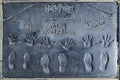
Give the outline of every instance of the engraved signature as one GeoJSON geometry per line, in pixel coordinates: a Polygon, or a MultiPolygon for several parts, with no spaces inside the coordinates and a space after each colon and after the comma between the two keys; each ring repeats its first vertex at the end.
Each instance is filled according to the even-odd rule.
{"type": "Polygon", "coordinates": [[[55,12],[61,13],[65,11],[65,12],[72,13],[70,12],[74,11],[75,6],[71,5],[67,5],[59,3],[60,4],[51,4],[45,5],[45,11],[46,13],[55,12]]]}
{"type": "Polygon", "coordinates": [[[75,35],[75,31],[73,31],[69,30],[66,26],[66,24],[61,25],[63,24],[51,24],[46,27],[46,31],[49,35],[50,34],[57,36],[62,35],[67,35],[71,36],[75,35]]]}
{"type": "Polygon", "coordinates": [[[103,16],[96,17],[93,15],[92,17],[88,16],[85,17],[84,21],[89,27],[94,28],[106,27],[107,26],[105,17],[103,16]]]}
{"type": "Polygon", "coordinates": [[[22,30],[37,30],[41,31],[42,29],[41,25],[39,24],[40,25],[36,24],[33,24],[29,21],[23,19],[15,18],[14,17],[13,22],[19,24],[19,28],[22,30]]]}

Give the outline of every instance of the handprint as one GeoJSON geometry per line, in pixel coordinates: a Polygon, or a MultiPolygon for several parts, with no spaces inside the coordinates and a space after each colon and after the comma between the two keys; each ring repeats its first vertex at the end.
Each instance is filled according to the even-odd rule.
{"type": "MultiPolygon", "coordinates": [[[[41,45],[46,48],[50,48],[55,42],[56,41],[52,41],[48,38],[50,37],[41,37],[40,40],[40,45],[41,45]]],[[[38,45],[39,45],[39,44],[38,43],[38,45]]]]}
{"type": "Polygon", "coordinates": [[[101,45],[105,47],[109,47],[111,43],[111,42],[115,41],[110,37],[112,36],[107,36],[109,35],[105,36],[102,36],[102,44],[101,45]]]}
{"type": "Polygon", "coordinates": [[[18,34],[14,33],[8,35],[8,40],[10,45],[15,45],[18,41],[18,34]]]}
{"type": "Polygon", "coordinates": [[[91,47],[92,46],[92,42],[93,36],[88,35],[88,36],[82,39],[82,41],[84,45],[84,47],[91,47]]]}
{"type": "Polygon", "coordinates": [[[33,33],[29,33],[26,35],[26,39],[24,41],[28,44],[26,45],[33,46],[35,44],[35,40],[37,36],[36,32],[31,32],[33,33]]]}
{"type": "Polygon", "coordinates": [[[65,39],[65,41],[60,43],[62,45],[63,49],[65,49],[67,51],[73,46],[75,45],[75,41],[72,39],[69,38],[65,39]]]}

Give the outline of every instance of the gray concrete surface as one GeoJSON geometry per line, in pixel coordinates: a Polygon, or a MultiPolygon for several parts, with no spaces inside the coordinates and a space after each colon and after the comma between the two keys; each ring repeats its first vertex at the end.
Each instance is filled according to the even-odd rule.
{"type": "MultiPolygon", "coordinates": [[[[32,78],[32,79],[25,79],[25,78],[4,78],[1,75],[0,80],[119,80],[117,78],[111,78],[111,79],[108,78],[60,78],[60,79],[57,78],[44,78],[44,79],[43,78],[32,78]]],[[[4,33],[2,32],[3,31],[2,29],[3,29],[3,23],[2,23],[2,4],[1,4],[2,0],[0,0],[0,76],[2,71],[2,35],[3,35],[2,33],[4,33]]],[[[110,1],[111,2],[111,1],[115,1],[115,0],[45,0],[45,1],[92,1],[95,2],[98,1],[101,2],[101,1],[107,2],[110,1]]],[[[38,2],[38,1],[44,1],[44,0],[24,0],[24,1],[37,1],[38,2]]],[[[18,0],[11,0],[11,1],[18,1],[18,0]]],[[[23,1],[23,0],[20,0],[23,1]]],[[[9,0],[10,1],[10,0],[9,0]]]]}

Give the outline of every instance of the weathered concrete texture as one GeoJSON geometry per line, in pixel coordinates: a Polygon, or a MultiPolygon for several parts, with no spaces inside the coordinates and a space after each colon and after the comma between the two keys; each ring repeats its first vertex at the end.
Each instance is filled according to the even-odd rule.
{"type": "Polygon", "coordinates": [[[117,43],[116,39],[117,27],[117,18],[116,3],[21,3],[15,4],[11,3],[9,4],[5,3],[7,4],[3,4],[4,20],[4,26],[3,49],[3,73],[4,77],[16,77],[21,78],[19,77],[28,78],[28,77],[35,78],[53,78],[70,77],[74,78],[83,77],[115,77],[117,72],[117,43]],[[70,7],[67,10],[66,7],[70,7]],[[56,11],[54,9],[55,7],[56,11]]]}
{"type": "MultiPolygon", "coordinates": [[[[66,78],[64,79],[64,78],[57,79],[57,78],[47,79],[45,78],[45,79],[41,79],[41,78],[32,78],[32,79],[26,79],[26,78],[4,78],[2,79],[0,78],[1,80],[118,80],[118,79],[109,79],[109,78],[97,78],[97,79],[96,78],[66,78]]],[[[2,60],[2,45],[1,45],[1,42],[0,42],[0,73],[2,69],[2,63],[1,63],[1,60],[2,60]]],[[[0,18],[0,41],[2,41],[2,22],[1,22],[1,18],[0,18]]],[[[1,11],[1,8],[2,7],[0,3],[0,15],[1,15],[2,11],[1,11]]],[[[98,0],[91,0],[91,1],[98,1],[98,0]]],[[[106,1],[106,0],[99,0],[99,1],[106,1]]],[[[64,0],[64,1],[70,1],[70,0],[64,0]]],[[[2,2],[2,0],[0,0],[0,2],[2,2]]],[[[107,0],[107,1],[111,1],[111,0],[107,0]]],[[[114,0],[112,0],[113,2],[114,0]]],[[[18,0],[15,0],[18,1],[18,0]]],[[[56,1],[56,0],[53,0],[56,1]]],[[[35,1],[35,0],[34,0],[35,1]]],[[[50,0],[49,1],[50,1],[50,0]]],[[[85,1],[85,0],[84,0],[85,1]]],[[[88,0],[87,1],[88,1],[88,0]]],[[[1,16],[2,17],[2,16],[1,16]]]]}
{"type": "Polygon", "coordinates": [[[21,78],[4,78],[1,80],[119,80],[117,79],[102,78],[97,78],[99,79],[95,78],[59,78],[61,79],[55,78],[48,78],[50,79],[46,78],[35,78],[31,79],[21,78]]]}
{"type": "Polygon", "coordinates": [[[7,2],[115,2],[115,0],[4,0],[7,2]]]}
{"type": "Polygon", "coordinates": [[[2,5],[0,3],[0,62],[2,59],[2,39],[3,31],[3,27],[2,14],[2,5]]]}
{"type": "MultiPolygon", "coordinates": [[[[119,28],[118,28],[119,30],[118,30],[119,32],[118,32],[118,39],[119,41],[118,41],[119,48],[118,48],[118,65],[120,65],[120,6],[118,7],[118,16],[119,18],[118,18],[119,20],[118,20],[119,22],[118,25],[119,25],[119,28]]],[[[120,5],[120,4],[119,4],[120,5]]]]}
{"type": "Polygon", "coordinates": [[[0,62],[0,78],[2,78],[2,62],[0,62]]]}
{"type": "Polygon", "coordinates": [[[3,34],[2,29],[3,29],[2,26],[3,28],[2,24],[3,26],[2,19],[2,6],[1,2],[3,1],[0,1],[0,77],[1,79],[2,71],[2,50],[1,52],[2,48],[2,32],[3,34]]]}

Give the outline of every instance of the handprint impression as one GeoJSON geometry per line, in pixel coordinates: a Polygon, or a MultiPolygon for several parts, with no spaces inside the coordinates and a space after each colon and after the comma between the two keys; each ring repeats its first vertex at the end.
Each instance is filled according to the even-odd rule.
{"type": "Polygon", "coordinates": [[[102,36],[102,44],[101,45],[105,47],[109,47],[111,43],[111,42],[115,41],[110,37],[112,36],[107,36],[109,35],[105,36],[102,36]]]}
{"type": "Polygon", "coordinates": [[[69,38],[65,39],[65,41],[60,43],[62,45],[63,49],[65,49],[67,51],[73,46],[75,45],[75,41],[72,39],[69,38]]]}
{"type": "Polygon", "coordinates": [[[84,47],[91,47],[92,46],[92,42],[93,36],[87,35],[89,36],[87,36],[84,38],[82,38],[82,41],[84,45],[84,47]]]}
{"type": "Polygon", "coordinates": [[[26,45],[33,46],[35,44],[35,40],[37,36],[36,32],[31,32],[33,33],[29,33],[26,35],[26,39],[24,41],[28,44],[26,45]]]}
{"type": "Polygon", "coordinates": [[[50,48],[55,42],[56,41],[52,41],[48,38],[50,37],[41,37],[40,40],[40,45],[41,45],[46,48],[50,48]]]}
{"type": "Polygon", "coordinates": [[[8,35],[8,40],[10,45],[15,45],[18,41],[18,34],[14,33],[8,35]]]}

